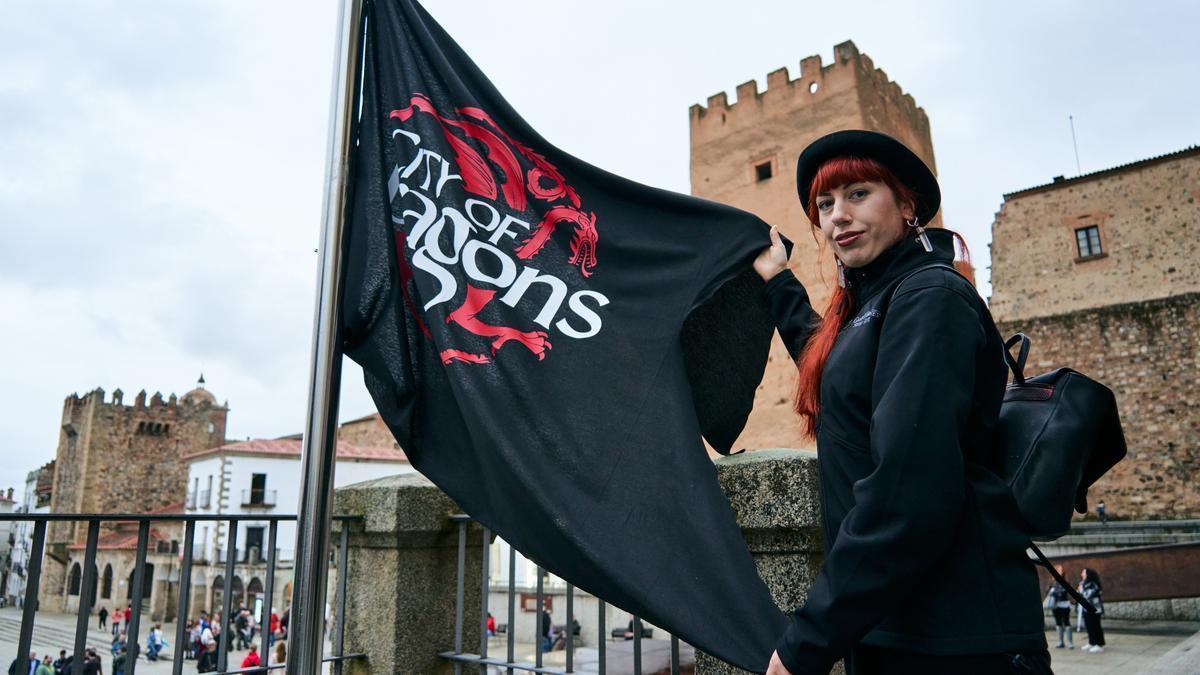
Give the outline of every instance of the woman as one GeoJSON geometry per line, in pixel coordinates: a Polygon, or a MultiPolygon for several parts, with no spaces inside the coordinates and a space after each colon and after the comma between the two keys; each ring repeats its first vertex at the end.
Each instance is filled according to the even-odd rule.
{"type": "MultiPolygon", "coordinates": [[[[1062,648],[1066,645],[1068,649],[1074,649],[1070,612],[1072,604],[1070,596],[1066,588],[1055,579],[1050,586],[1047,593],[1046,605],[1051,609],[1055,622],[1058,641],[1055,647],[1062,648]],[[1064,646],[1064,632],[1066,642],[1064,646]]],[[[1061,564],[1057,570],[1060,575],[1064,572],[1061,564]]]]}
{"type": "Polygon", "coordinates": [[[287,643],[285,639],[280,639],[275,642],[273,654],[270,660],[270,663],[275,664],[282,664],[286,663],[287,653],[287,643]]]}
{"type": "Polygon", "coordinates": [[[1009,490],[987,467],[994,461],[994,434],[1007,375],[1001,338],[973,285],[947,266],[954,262],[957,235],[942,229],[923,231],[938,209],[941,195],[934,175],[917,156],[893,138],[869,131],[842,131],[818,139],[801,154],[797,170],[799,198],[821,240],[835,255],[839,281],[823,319],[813,311],[806,292],[787,268],[786,254],[776,229],[771,232],[772,243],[754,262],[780,333],[799,369],[796,408],[808,434],[817,440],[825,563],[770,659],[769,675],[825,673],[842,657],[851,675],[879,673],[1047,673],[1049,669],[1037,576],[1024,551],[1028,543],[1009,490]]]}
{"type": "Polygon", "coordinates": [[[1094,569],[1084,568],[1081,574],[1081,582],[1078,590],[1083,597],[1091,603],[1096,610],[1095,612],[1084,610],[1084,621],[1088,636],[1088,645],[1083,646],[1084,650],[1093,653],[1103,652],[1106,643],[1101,623],[1101,617],[1103,613],[1103,604],[1101,596],[1102,586],[1099,575],[1094,569]]]}

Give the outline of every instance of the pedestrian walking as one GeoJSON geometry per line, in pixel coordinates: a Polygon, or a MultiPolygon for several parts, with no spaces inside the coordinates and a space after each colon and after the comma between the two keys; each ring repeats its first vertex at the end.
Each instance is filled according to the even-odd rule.
{"type": "Polygon", "coordinates": [[[1102,653],[1106,645],[1105,637],[1101,623],[1101,617],[1103,613],[1102,586],[1098,572],[1089,568],[1084,568],[1081,574],[1081,582],[1078,590],[1082,596],[1090,602],[1096,610],[1095,612],[1084,610],[1084,620],[1088,636],[1088,643],[1083,649],[1091,653],[1102,653]]]}
{"type": "Polygon", "coordinates": [[[796,408],[806,433],[817,442],[824,560],[822,568],[772,654],[767,675],[826,673],[843,658],[849,674],[1050,672],[1038,577],[1024,550],[1029,545],[1007,485],[994,472],[998,417],[1008,378],[1003,342],[985,303],[969,279],[969,256],[961,236],[941,228],[925,229],[939,210],[940,192],[935,175],[915,153],[886,134],[858,130],[836,132],[817,139],[800,154],[796,171],[800,204],[825,247],[833,253],[839,281],[826,312],[820,316],[788,266],[788,255],[776,228],[771,230],[771,244],[753,262],[783,342],[798,365],[796,408]]]}
{"type": "MultiPolygon", "coordinates": [[[[1065,646],[1069,649],[1074,649],[1073,640],[1073,633],[1070,616],[1072,604],[1069,591],[1056,580],[1050,585],[1045,604],[1051,609],[1055,622],[1057,637],[1055,648],[1061,648],[1065,646]]],[[[1061,564],[1058,568],[1059,575],[1064,572],[1061,564]]]]}
{"type": "Polygon", "coordinates": [[[106,624],[109,613],[106,607],[102,606],[98,611],[99,627],[102,630],[106,628],[106,624]]]}
{"type": "Polygon", "coordinates": [[[1103,500],[1100,500],[1097,506],[1097,510],[1099,519],[1102,524],[1107,524],[1107,519],[1106,506],[1103,500]]]}

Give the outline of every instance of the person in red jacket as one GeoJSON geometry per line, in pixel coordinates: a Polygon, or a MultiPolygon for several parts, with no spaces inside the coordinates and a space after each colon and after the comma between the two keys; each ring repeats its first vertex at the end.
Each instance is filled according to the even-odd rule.
{"type": "Polygon", "coordinates": [[[247,668],[260,666],[261,664],[260,658],[257,651],[257,645],[252,642],[249,646],[249,652],[242,661],[241,668],[247,668]]]}

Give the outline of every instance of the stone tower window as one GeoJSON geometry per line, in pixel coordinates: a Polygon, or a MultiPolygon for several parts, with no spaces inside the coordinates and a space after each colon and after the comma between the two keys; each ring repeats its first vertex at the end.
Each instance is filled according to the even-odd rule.
{"type": "Polygon", "coordinates": [[[754,167],[754,173],[756,182],[760,182],[765,181],[771,178],[773,174],[772,167],[772,162],[769,160],[757,163],[754,167]]]}
{"type": "Polygon", "coordinates": [[[1075,229],[1076,240],[1079,260],[1086,259],[1102,255],[1102,252],[1099,228],[1096,224],[1075,229]]]}

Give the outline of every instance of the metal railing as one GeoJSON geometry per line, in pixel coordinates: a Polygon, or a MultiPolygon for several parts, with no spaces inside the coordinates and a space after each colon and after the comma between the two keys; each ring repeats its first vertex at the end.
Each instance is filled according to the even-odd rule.
{"type": "MultiPolygon", "coordinates": [[[[541,644],[535,644],[535,663],[515,662],[516,550],[509,545],[507,592],[507,618],[505,659],[489,656],[487,621],[489,613],[490,567],[490,530],[483,528],[482,571],[482,589],[479,618],[480,624],[479,653],[464,652],[463,637],[465,617],[464,596],[467,535],[468,526],[473,520],[467,515],[457,515],[450,518],[458,524],[457,581],[455,607],[455,634],[453,650],[439,653],[439,657],[455,662],[455,674],[460,674],[462,664],[477,666],[480,673],[489,672],[489,667],[503,668],[510,675],[516,671],[558,675],[574,673],[575,645],[574,586],[568,583],[566,587],[566,621],[564,633],[565,664],[563,670],[545,667],[543,663],[543,649],[541,644]]],[[[597,614],[597,674],[603,675],[607,673],[606,602],[597,597],[599,608],[597,614]]],[[[549,626],[544,625],[544,569],[538,565],[536,588],[537,635],[539,640],[547,634],[549,626]]],[[[633,664],[634,675],[642,675],[642,641],[645,630],[639,617],[632,618],[633,664]]],[[[670,675],[680,675],[680,644],[678,638],[670,636],[670,675]]]]}
{"type": "Polygon", "coordinates": [[[194,491],[188,491],[185,504],[185,508],[192,509],[196,508],[197,502],[197,493],[194,491]]]}
{"type": "Polygon", "coordinates": [[[198,499],[198,504],[195,508],[202,508],[206,509],[211,507],[211,490],[207,489],[199,492],[198,499]]]}
{"type": "MultiPolygon", "coordinates": [[[[185,626],[191,599],[191,581],[194,558],[201,547],[195,544],[195,526],[197,522],[223,522],[228,525],[230,545],[235,551],[239,521],[269,521],[268,554],[262,617],[271,616],[275,583],[278,526],[281,521],[296,521],[296,515],[275,514],[264,516],[162,514],[158,515],[108,513],[29,514],[0,514],[0,522],[33,522],[32,549],[26,565],[27,576],[17,650],[16,672],[26,673],[37,609],[48,524],[52,522],[78,522],[87,524],[87,530],[74,640],[73,674],[82,674],[92,607],[86,599],[95,595],[97,581],[96,559],[101,523],[108,522],[137,523],[138,531],[130,603],[134,607],[142,607],[145,600],[147,562],[151,523],[168,522],[183,523],[185,528],[175,619],[173,675],[182,675],[189,638],[185,626]]],[[[343,662],[350,659],[365,658],[366,653],[342,654],[347,576],[346,571],[349,527],[342,526],[338,556],[335,624],[331,633],[334,654],[321,658],[323,662],[332,663],[332,675],[341,675],[343,662]]],[[[226,640],[233,638],[228,627],[232,607],[235,560],[228,556],[224,563],[221,592],[222,639],[217,654],[216,675],[269,671],[284,668],[284,664],[271,664],[268,649],[262,666],[228,670],[226,640]]],[[[134,675],[142,649],[138,641],[141,612],[132,614],[125,630],[127,637],[125,675],[134,675]]],[[[332,516],[335,521],[355,521],[358,516],[332,516]]]]}
{"type": "Polygon", "coordinates": [[[276,490],[256,489],[250,489],[248,490],[242,490],[242,499],[241,506],[246,507],[258,506],[267,507],[272,507],[276,505],[276,490]]]}

